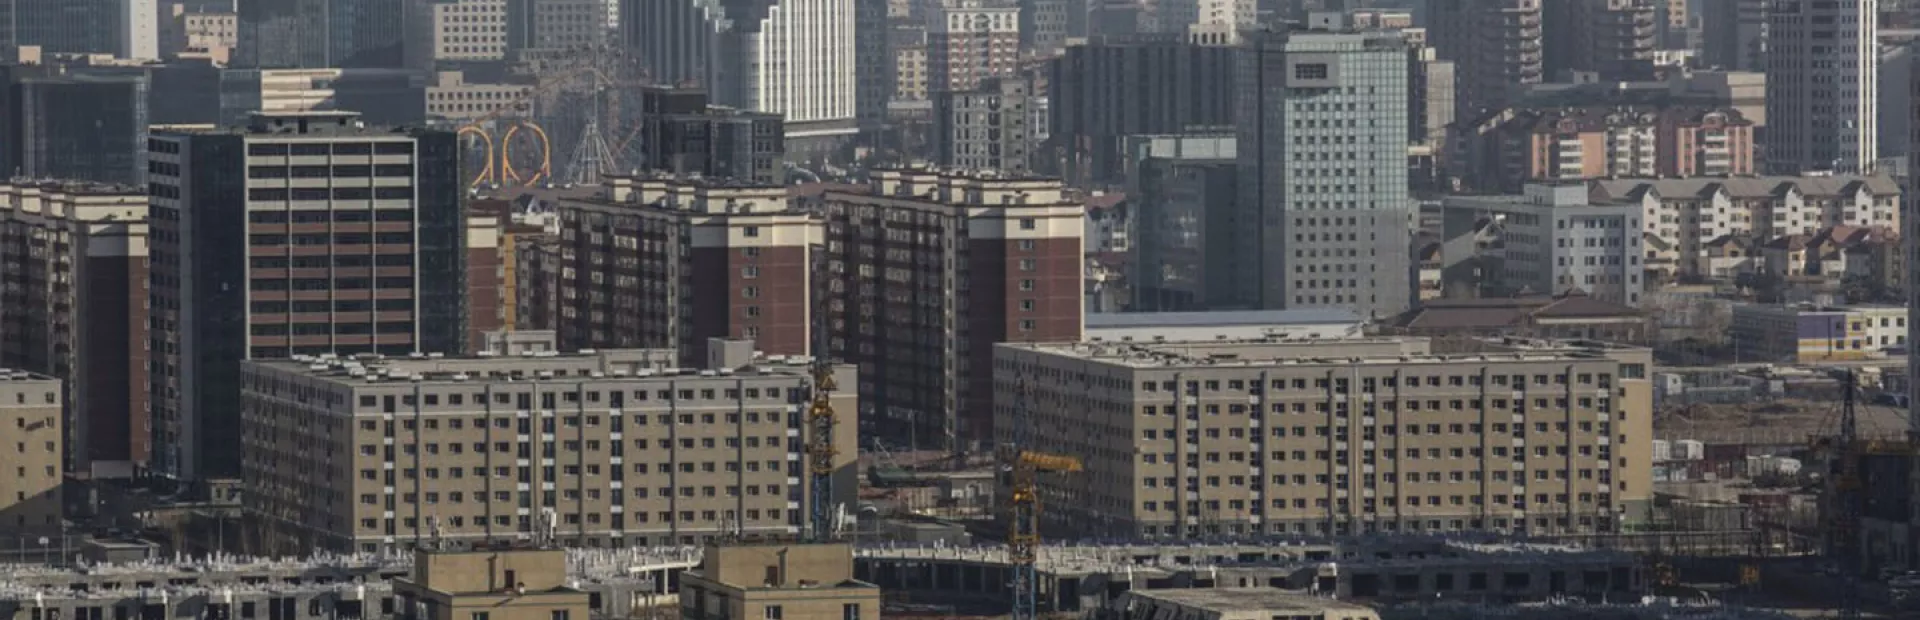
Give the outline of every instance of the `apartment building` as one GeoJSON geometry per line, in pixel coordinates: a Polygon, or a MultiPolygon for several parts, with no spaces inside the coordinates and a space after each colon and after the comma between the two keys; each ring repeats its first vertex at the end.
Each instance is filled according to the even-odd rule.
{"type": "Polygon", "coordinates": [[[1035,142],[1029,121],[1036,98],[1032,96],[1032,86],[1027,80],[994,78],[980,82],[977,88],[961,91],[943,91],[932,93],[933,109],[933,151],[938,165],[970,169],[993,170],[1017,174],[1031,171],[1031,153],[1035,142]]]}
{"type": "MultiPolygon", "coordinates": [[[[391,581],[396,609],[425,611],[411,614],[416,620],[476,620],[475,616],[505,620],[567,620],[571,618],[591,618],[601,606],[601,592],[591,592],[579,587],[579,580],[568,572],[568,553],[563,549],[501,546],[494,548],[466,550],[419,549],[413,552],[412,574],[391,581]]],[[[639,593],[627,594],[638,599],[639,593]]]]}
{"type": "Polygon", "coordinates": [[[1486,297],[1511,297],[1526,291],[1558,294],[1578,290],[1594,299],[1637,308],[1645,291],[1640,204],[1632,201],[1590,202],[1588,188],[1579,184],[1553,185],[1527,185],[1524,195],[1450,196],[1443,201],[1442,287],[1446,290],[1473,290],[1486,297]]]}
{"type": "Polygon", "coordinates": [[[1457,107],[1462,117],[1471,117],[1505,107],[1517,88],[1545,81],[1542,10],[1542,0],[1438,0],[1429,4],[1432,41],[1441,58],[1456,62],[1459,83],[1457,107]]]}
{"type": "Polygon", "coordinates": [[[777,542],[761,543],[748,542],[709,545],[702,554],[700,567],[680,575],[680,616],[687,620],[727,620],[737,618],[841,618],[847,620],[882,617],[880,587],[855,579],[853,547],[846,543],[792,544],[777,542]]]}
{"type": "Polygon", "coordinates": [[[1482,190],[1517,192],[1524,184],[1541,181],[1643,176],[1683,177],[1754,174],[1756,153],[1755,125],[1730,107],[1686,105],[1571,105],[1515,107],[1479,118],[1458,133],[1466,183],[1482,190]]]}
{"type": "Polygon", "coordinates": [[[976,171],[888,169],[874,171],[864,189],[829,189],[824,195],[828,268],[825,295],[831,357],[860,366],[858,390],[870,413],[864,415],[881,435],[898,438],[916,436],[923,445],[958,447],[992,438],[990,365],[994,343],[1077,341],[1083,333],[1083,247],[1085,206],[1056,180],[976,171]]]}
{"type": "Polygon", "coordinates": [[[7,285],[0,294],[0,365],[40,373],[63,381],[69,412],[59,426],[65,429],[66,460],[63,469],[96,478],[129,478],[147,464],[150,452],[148,425],[148,197],[142,188],[71,183],[18,181],[0,186],[0,265],[4,265],[7,285]]]}
{"type": "Polygon", "coordinates": [[[1086,535],[1188,539],[1196,536],[1481,531],[1537,534],[1612,531],[1641,514],[1650,495],[1652,389],[1645,377],[1652,362],[1650,351],[1584,341],[1480,340],[1440,350],[1420,337],[1334,340],[1264,340],[1134,343],[1001,344],[995,351],[994,386],[997,439],[1014,442],[1017,422],[1029,424],[1021,448],[1079,456],[1087,471],[1070,477],[1046,477],[1039,483],[1049,525],[1086,535]]]}
{"type": "Polygon", "coordinates": [[[1629,200],[1640,203],[1645,233],[1675,248],[1678,274],[1696,276],[1712,275],[1710,243],[1723,238],[1753,241],[1753,245],[1789,235],[1813,235],[1828,227],[1847,226],[1899,231],[1902,225],[1900,185],[1886,175],[1863,176],[1837,175],[1833,176],[1749,176],[1652,179],[1599,179],[1587,183],[1594,202],[1629,200]]]}
{"type": "Polygon", "coordinates": [[[324,354],[461,352],[467,323],[465,184],[459,167],[460,146],[453,132],[368,127],[346,112],[280,116],[256,115],[248,125],[221,129],[155,131],[149,140],[151,307],[153,466],[159,474],[184,479],[233,476],[240,472],[240,361],[324,354]]]}
{"type": "Polygon", "coordinates": [[[948,91],[970,91],[979,88],[983,80],[1017,77],[1021,52],[1020,11],[1018,7],[991,4],[978,0],[947,0],[944,6],[927,11],[926,40],[928,77],[927,88],[930,94],[948,91]]]}
{"type": "Polygon", "coordinates": [[[1659,47],[1656,3],[1667,0],[1550,0],[1543,3],[1546,31],[1543,40],[1547,45],[1544,67],[1551,80],[1559,81],[1565,73],[1585,73],[1600,81],[1615,82],[1650,79],[1653,75],[1654,50],[1659,47]]]}
{"type": "Polygon", "coordinates": [[[0,442],[0,454],[6,455],[0,466],[0,535],[17,535],[63,533],[64,503],[61,490],[64,478],[62,458],[66,438],[61,381],[53,377],[16,370],[0,369],[0,428],[6,428],[8,441],[0,442]]]}
{"type": "Polygon", "coordinates": [[[789,204],[786,187],[659,175],[605,177],[598,195],[556,200],[560,228],[556,323],[562,350],[610,348],[678,349],[688,365],[704,358],[708,338],[751,339],[771,355],[803,355],[811,353],[813,317],[810,301],[816,270],[814,247],[822,242],[822,220],[789,204]]]}
{"type": "MultiPolygon", "coordinates": [[[[812,383],[807,359],[756,356],[751,341],[713,343],[702,367],[682,366],[677,350],[659,349],[455,357],[329,356],[247,362],[239,380],[244,388],[245,507],[272,549],[371,551],[438,539],[459,543],[530,540],[536,535],[569,546],[635,547],[696,544],[725,535],[792,536],[809,526],[810,491],[804,453],[812,432],[804,417],[812,383]]],[[[838,421],[832,442],[837,450],[833,505],[846,505],[854,498],[858,396],[850,389],[831,395],[838,421]]],[[[852,367],[833,368],[839,386],[857,384],[852,367]]]]}

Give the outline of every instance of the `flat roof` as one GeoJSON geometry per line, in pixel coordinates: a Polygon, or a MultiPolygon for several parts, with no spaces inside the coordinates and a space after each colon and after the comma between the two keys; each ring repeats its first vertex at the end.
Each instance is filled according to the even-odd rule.
{"type": "Polygon", "coordinates": [[[1333,308],[1314,308],[1285,310],[1249,310],[1177,312],[1088,313],[1084,319],[1086,329],[1131,327],[1261,325],[1288,325],[1342,323],[1360,323],[1364,320],[1353,310],[1333,308]]]}
{"type": "Polygon", "coordinates": [[[1275,611],[1308,612],[1343,611],[1347,612],[1372,611],[1366,606],[1275,588],[1199,588],[1135,591],[1135,596],[1219,612],[1236,611],[1275,611]]]}

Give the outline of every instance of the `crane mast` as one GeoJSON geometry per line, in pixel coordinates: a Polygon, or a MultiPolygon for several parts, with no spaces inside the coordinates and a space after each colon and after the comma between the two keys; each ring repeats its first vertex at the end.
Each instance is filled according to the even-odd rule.
{"type": "Polygon", "coordinates": [[[1029,408],[1031,387],[1024,373],[1018,378],[1014,445],[1003,451],[1004,467],[1009,476],[1008,545],[1013,572],[1012,586],[1013,594],[1012,620],[1035,620],[1039,614],[1037,560],[1041,542],[1040,531],[1041,506],[1037,487],[1040,475],[1046,473],[1073,473],[1083,471],[1083,466],[1079,458],[1028,450],[1034,418],[1029,408]]]}
{"type": "MultiPolygon", "coordinates": [[[[832,393],[838,388],[828,357],[828,349],[826,313],[815,307],[813,314],[813,345],[811,371],[811,399],[807,412],[808,442],[807,449],[810,479],[810,518],[808,540],[812,542],[825,542],[834,537],[832,502],[834,462],[837,451],[834,445],[834,433],[837,420],[831,399],[832,393]]],[[[825,252],[816,247],[814,253],[815,287],[825,287],[825,252]]],[[[813,295],[815,300],[825,300],[825,295],[813,295]]]]}

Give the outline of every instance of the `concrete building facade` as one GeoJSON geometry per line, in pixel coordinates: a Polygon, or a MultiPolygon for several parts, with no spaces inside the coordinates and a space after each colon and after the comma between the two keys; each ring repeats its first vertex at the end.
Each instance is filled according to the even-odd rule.
{"type": "Polygon", "coordinates": [[[1768,29],[1767,6],[1770,0],[1719,0],[1699,3],[1703,47],[1702,60],[1709,65],[1732,71],[1764,72],[1768,70],[1767,57],[1768,29]]]}
{"type": "Polygon", "coordinates": [[[1483,340],[1450,352],[1433,350],[1425,338],[1375,338],[1302,341],[1261,340],[1139,343],[1006,344],[995,347],[994,385],[998,440],[1014,441],[1013,424],[1029,424],[1021,449],[1080,456],[1087,470],[1075,476],[1042,478],[1040,492],[1053,526],[1083,535],[1177,539],[1217,535],[1337,535],[1369,533],[1487,531],[1538,534],[1615,531],[1651,497],[1651,351],[1583,341],[1483,340]]]}
{"type": "Polygon", "coordinates": [[[8,441],[0,442],[0,454],[5,454],[4,465],[0,467],[0,535],[64,534],[63,454],[66,449],[62,386],[57,378],[8,369],[0,378],[0,426],[7,429],[8,441]]]}
{"type": "Polygon", "coordinates": [[[1023,79],[1011,78],[987,80],[968,90],[951,90],[932,93],[934,129],[933,136],[934,154],[939,165],[963,169],[990,170],[1022,175],[1031,171],[1032,151],[1036,142],[1031,132],[1034,100],[1031,83],[1023,79]]]}
{"type": "Polygon", "coordinates": [[[1233,246],[1228,242],[1239,215],[1233,205],[1238,196],[1237,138],[1232,132],[1134,136],[1128,139],[1128,203],[1136,221],[1135,272],[1131,274],[1134,311],[1196,311],[1251,305],[1238,295],[1246,292],[1232,280],[1233,246]]]}
{"type": "Polygon", "coordinates": [[[1021,56],[1020,37],[1020,10],[1015,7],[988,4],[979,0],[950,0],[941,7],[927,11],[926,38],[927,62],[927,88],[929,92],[970,91],[980,88],[984,80],[1016,77],[1021,56]]]}
{"type": "Polygon", "coordinates": [[[1625,177],[1687,177],[1755,174],[1759,150],[1755,137],[1755,124],[1730,107],[1683,105],[1630,106],[1582,105],[1509,108],[1476,120],[1458,132],[1461,170],[1468,185],[1486,190],[1516,191],[1524,184],[1543,181],[1625,177]]]}
{"type": "Polygon", "coordinates": [[[1083,332],[1084,204],[1055,180],[984,172],[904,169],[875,171],[868,187],[826,191],[828,282],[824,284],[831,358],[859,365],[863,415],[881,436],[918,438],[925,445],[959,447],[993,438],[991,351],[996,342],[1079,341],[1083,332]]]}
{"type": "Polygon", "coordinates": [[[1043,171],[1056,168],[1062,177],[1073,183],[1124,182],[1124,138],[1129,135],[1182,133],[1195,126],[1226,127],[1235,124],[1235,102],[1237,49],[1231,46],[1197,44],[1175,36],[1140,36],[1128,38],[1098,38],[1067,48],[1062,56],[1048,62],[1049,138],[1043,171]]]}
{"type": "Polygon", "coordinates": [[[1408,42],[1401,32],[1314,30],[1264,33],[1241,49],[1236,93],[1240,192],[1238,225],[1229,241],[1237,258],[1233,278],[1251,290],[1242,296],[1258,308],[1350,307],[1376,319],[1397,315],[1412,305],[1415,284],[1410,251],[1413,212],[1406,165],[1388,165],[1406,160],[1410,121],[1408,117],[1408,42]]]}
{"type": "Polygon", "coordinates": [[[0,295],[0,365],[40,373],[61,380],[68,410],[60,425],[66,450],[62,469],[95,478],[130,478],[147,465],[150,452],[148,405],[148,233],[146,192],[130,187],[51,183],[17,183],[0,186],[0,264],[6,264],[9,284],[0,295]]]}
{"type": "Polygon", "coordinates": [[[855,579],[853,546],[845,543],[791,544],[777,543],[740,543],[708,545],[698,568],[681,575],[680,603],[681,617],[687,620],[723,620],[735,618],[878,618],[882,616],[880,588],[855,579]]]}
{"type": "Polygon", "coordinates": [[[437,61],[484,61],[505,59],[507,47],[507,0],[456,0],[452,2],[437,3],[432,6],[433,58],[437,61]]]}
{"type": "Polygon", "coordinates": [[[1798,174],[1810,171],[1845,173],[1870,173],[1880,156],[1877,145],[1878,31],[1878,1],[1830,2],[1815,0],[1790,0],[1768,3],[1766,57],[1768,124],[1767,166],[1775,174],[1798,174]]]}
{"type": "MultiPolygon", "coordinates": [[[[269,549],[368,551],[439,540],[470,544],[522,540],[550,540],[572,546],[692,545],[729,534],[795,536],[810,525],[804,454],[811,433],[801,409],[810,397],[811,378],[805,358],[757,357],[749,340],[712,345],[701,371],[681,364],[674,350],[610,350],[587,353],[462,357],[336,357],[248,362],[242,376],[245,388],[246,509],[269,549]]],[[[848,390],[834,392],[836,473],[834,505],[846,504],[854,496],[858,395],[848,390]]],[[[833,369],[840,386],[856,385],[852,367],[833,369]]]]}
{"type": "Polygon", "coordinates": [[[1577,290],[1593,298],[1630,307],[1638,307],[1645,289],[1640,204],[1628,201],[1593,203],[1585,185],[1531,185],[1519,196],[1451,196],[1443,202],[1443,289],[1470,288],[1478,290],[1481,296],[1508,297],[1524,292],[1559,294],[1577,290]]]}
{"type": "Polygon", "coordinates": [[[352,115],[256,116],[250,125],[223,129],[155,132],[149,143],[151,209],[153,466],[159,475],[180,479],[234,476],[240,472],[241,360],[324,354],[460,352],[465,340],[465,187],[458,164],[460,146],[454,133],[362,127],[352,115]]]}
{"type": "Polygon", "coordinates": [[[1459,83],[1457,108],[1461,116],[1472,117],[1508,105],[1511,95],[1521,86],[1544,82],[1546,75],[1544,62],[1542,0],[1438,0],[1429,4],[1432,41],[1441,58],[1456,62],[1459,83]]]}
{"type": "Polygon", "coordinates": [[[1824,228],[1843,226],[1896,231],[1904,226],[1901,187],[1890,176],[1701,177],[1677,179],[1603,179],[1588,182],[1592,202],[1629,200],[1640,203],[1645,234],[1672,246],[1677,254],[1676,270],[1681,274],[1703,276],[1714,275],[1710,245],[1717,240],[1740,240],[1751,245],[1791,235],[1814,235],[1824,228]]]}

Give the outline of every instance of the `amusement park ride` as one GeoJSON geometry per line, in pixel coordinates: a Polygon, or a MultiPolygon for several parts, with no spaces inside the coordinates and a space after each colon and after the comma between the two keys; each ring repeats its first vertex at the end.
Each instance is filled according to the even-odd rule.
{"type": "Polygon", "coordinates": [[[538,76],[536,85],[521,96],[459,126],[458,131],[474,165],[468,166],[469,187],[536,187],[549,184],[592,184],[600,175],[621,169],[622,158],[633,145],[643,125],[622,107],[622,95],[633,86],[645,83],[645,77],[629,58],[614,49],[589,48],[545,62],[529,64],[526,69],[538,76]],[[570,154],[556,171],[555,150],[570,154]],[[620,138],[609,141],[607,132],[617,132],[620,138]]]}

